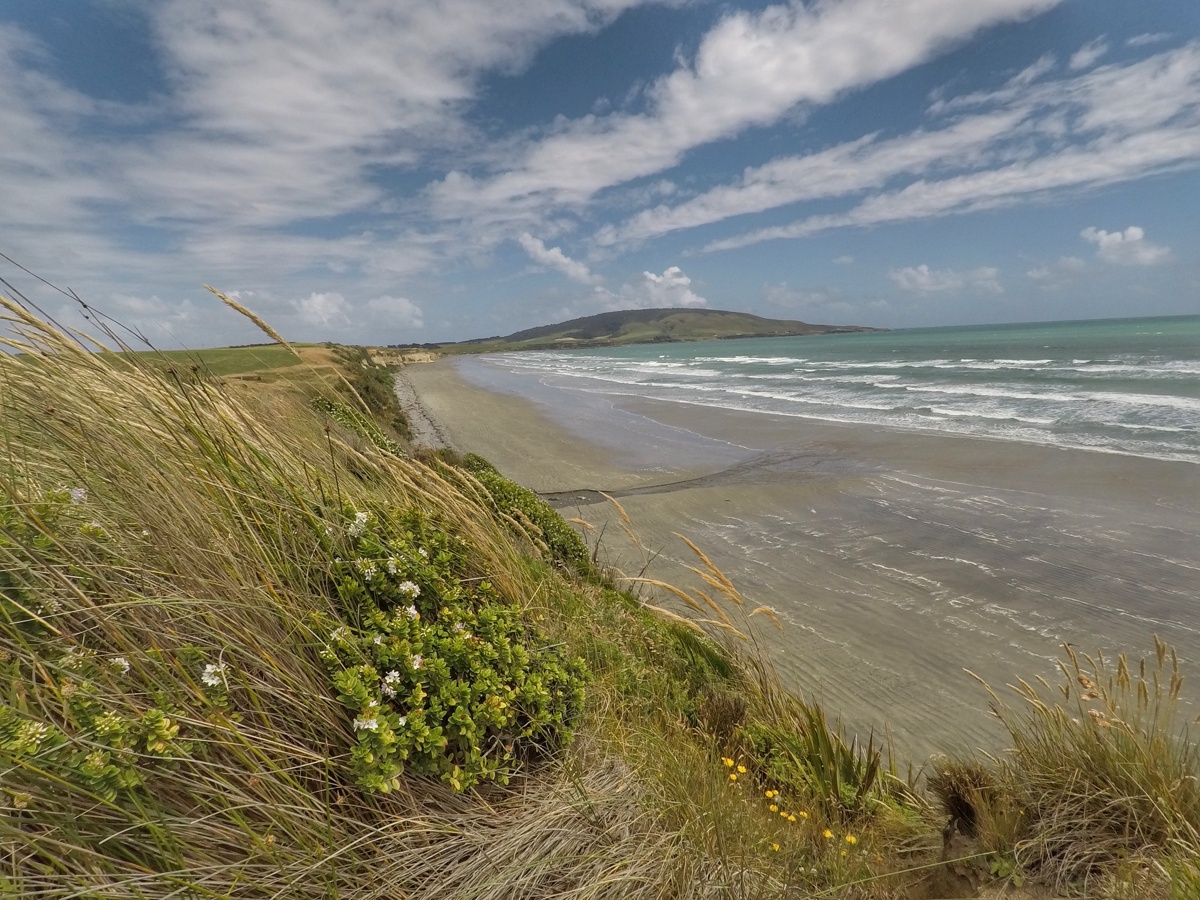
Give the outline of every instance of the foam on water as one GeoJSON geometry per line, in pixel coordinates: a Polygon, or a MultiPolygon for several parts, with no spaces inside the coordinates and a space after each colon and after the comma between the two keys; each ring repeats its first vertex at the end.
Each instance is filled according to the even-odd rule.
{"type": "Polygon", "coordinates": [[[1152,320],[1117,320],[722,341],[689,344],[645,345],[602,350],[509,354],[490,357],[491,362],[511,372],[534,376],[544,383],[599,394],[624,395],[764,413],[972,435],[1200,463],[1200,316],[1152,320]]]}

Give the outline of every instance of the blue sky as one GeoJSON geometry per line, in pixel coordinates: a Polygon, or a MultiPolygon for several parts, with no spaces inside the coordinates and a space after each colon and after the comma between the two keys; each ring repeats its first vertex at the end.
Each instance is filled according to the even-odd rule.
{"type": "MultiPolygon", "coordinates": [[[[1200,313],[1200,4],[1191,0],[833,0],[776,3],[697,0],[255,0],[7,0],[0,8],[0,251],[167,347],[258,341],[260,335],[201,288],[209,282],[254,309],[290,339],[392,344],[478,337],[617,308],[691,305],[811,321],[892,327],[1200,313]]],[[[2,262],[2,276],[70,321],[79,321],[63,299],[2,262]]]]}

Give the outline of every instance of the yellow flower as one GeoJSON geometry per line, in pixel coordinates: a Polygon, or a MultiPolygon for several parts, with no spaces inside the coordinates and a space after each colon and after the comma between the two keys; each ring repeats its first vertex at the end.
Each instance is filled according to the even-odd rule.
{"type": "Polygon", "coordinates": [[[807,812],[805,811],[799,811],[799,816],[803,819],[807,820],[809,817],[807,812]]]}
{"type": "Polygon", "coordinates": [[[737,768],[738,773],[745,774],[747,770],[746,769],[744,765],[738,765],[737,768]]]}
{"type": "Polygon", "coordinates": [[[778,810],[778,806],[774,804],[769,805],[769,810],[772,812],[777,812],[778,810]]]}
{"type": "Polygon", "coordinates": [[[831,839],[833,836],[832,830],[826,829],[823,832],[823,836],[827,839],[831,839]]]}
{"type": "Polygon", "coordinates": [[[845,842],[853,846],[857,843],[857,837],[852,834],[847,834],[845,837],[845,842]]]}
{"type": "Polygon", "coordinates": [[[842,857],[846,857],[847,855],[847,851],[843,849],[840,854],[842,857]]]}
{"type": "Polygon", "coordinates": [[[793,823],[797,820],[795,815],[788,815],[788,821],[793,823]]]}
{"type": "Polygon", "coordinates": [[[736,782],[737,778],[737,774],[735,773],[730,773],[729,777],[730,781],[732,781],[736,782]]]}
{"type": "Polygon", "coordinates": [[[772,843],[772,850],[777,852],[780,848],[780,844],[776,842],[777,843],[772,843]]]}
{"type": "Polygon", "coordinates": [[[721,759],[724,764],[728,767],[732,767],[734,764],[734,760],[727,757],[722,757],[721,759]]]}
{"type": "Polygon", "coordinates": [[[789,815],[787,811],[780,811],[779,815],[784,818],[785,818],[789,815]]]}
{"type": "Polygon", "coordinates": [[[767,790],[765,793],[765,797],[769,799],[774,797],[778,792],[771,790],[767,790]]]}

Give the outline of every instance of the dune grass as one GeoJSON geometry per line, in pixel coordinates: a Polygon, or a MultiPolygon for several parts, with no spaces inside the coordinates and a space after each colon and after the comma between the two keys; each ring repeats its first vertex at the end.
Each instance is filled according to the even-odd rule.
{"type": "Polygon", "coordinates": [[[1011,702],[991,695],[1014,745],[1001,759],[940,760],[928,786],[902,773],[882,747],[846,734],[822,708],[784,691],[756,651],[756,628],[772,627],[770,610],[755,606],[695,547],[697,591],[596,571],[568,530],[481,460],[462,467],[447,455],[412,458],[347,421],[316,414],[310,400],[317,386],[365,417],[374,411],[337,378],[296,370],[298,389],[230,383],[144,355],[101,354],[5,299],[8,344],[25,358],[0,357],[4,457],[0,469],[0,891],[11,897],[919,897],[959,895],[988,883],[1044,882],[1063,890],[1181,897],[1197,886],[1197,751],[1177,717],[1179,667],[1164,646],[1148,665],[1067,658],[1065,692],[1019,684],[1011,702]]]}

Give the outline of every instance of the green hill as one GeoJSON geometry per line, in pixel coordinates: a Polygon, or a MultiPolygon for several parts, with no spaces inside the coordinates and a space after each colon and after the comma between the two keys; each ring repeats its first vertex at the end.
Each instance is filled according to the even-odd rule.
{"type": "Polygon", "coordinates": [[[519,331],[509,335],[460,342],[426,346],[446,353],[464,353],[527,349],[560,349],[572,347],[617,346],[625,344],[692,341],[732,338],[789,336],[879,330],[860,326],[817,325],[799,321],[771,319],[740,312],[686,308],[662,308],[612,311],[519,331]]]}

